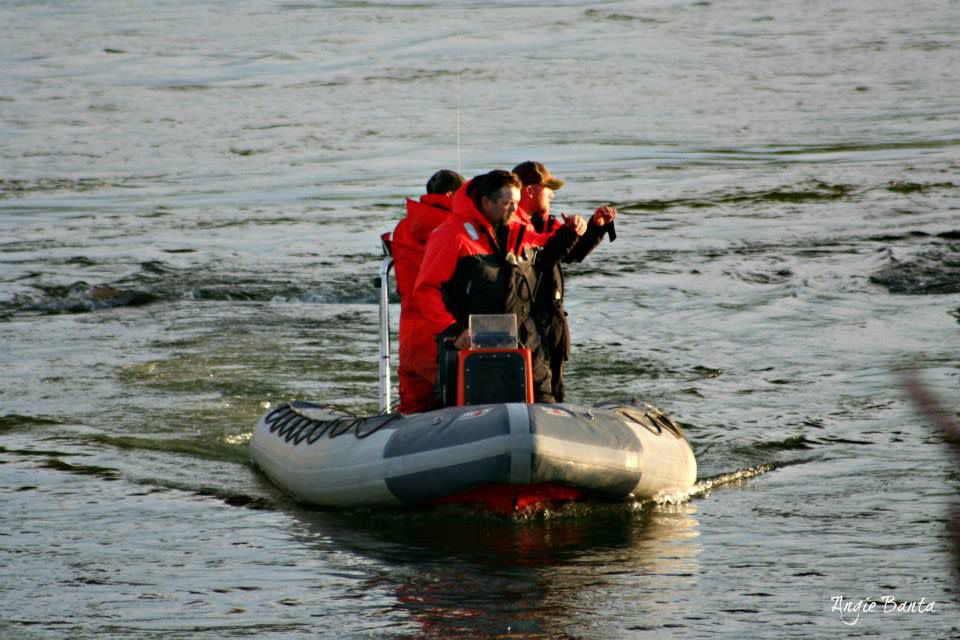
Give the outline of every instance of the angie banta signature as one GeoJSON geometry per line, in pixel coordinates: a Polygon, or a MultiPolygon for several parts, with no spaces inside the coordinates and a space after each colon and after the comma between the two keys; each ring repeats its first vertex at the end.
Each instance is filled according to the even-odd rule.
{"type": "Polygon", "coordinates": [[[851,626],[858,623],[862,614],[874,614],[915,613],[920,614],[936,612],[936,601],[927,601],[924,597],[917,601],[907,601],[899,600],[893,595],[886,595],[876,598],[851,599],[842,594],[831,597],[831,611],[839,613],[841,621],[845,624],[851,626]]]}

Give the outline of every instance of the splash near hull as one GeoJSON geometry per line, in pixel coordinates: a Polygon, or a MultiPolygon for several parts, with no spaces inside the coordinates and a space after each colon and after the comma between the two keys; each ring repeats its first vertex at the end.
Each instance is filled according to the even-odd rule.
{"type": "Polygon", "coordinates": [[[680,427],[654,407],[612,403],[589,407],[517,403],[447,408],[413,415],[390,414],[368,417],[330,417],[321,406],[301,401],[278,406],[260,418],[251,441],[251,459],[276,485],[304,503],[328,507],[388,507],[469,504],[503,513],[589,498],[612,500],[653,498],[660,494],[687,491],[696,481],[696,460],[680,427]]]}

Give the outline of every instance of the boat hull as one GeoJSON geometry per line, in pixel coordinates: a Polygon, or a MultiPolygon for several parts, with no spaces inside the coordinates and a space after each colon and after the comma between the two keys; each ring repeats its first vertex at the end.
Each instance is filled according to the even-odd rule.
{"type": "Polygon", "coordinates": [[[331,418],[321,406],[301,401],[277,406],[259,420],[251,441],[251,459],[276,485],[307,504],[334,507],[390,507],[458,502],[489,502],[493,495],[500,511],[505,503],[518,508],[526,495],[562,500],[592,497],[608,499],[645,498],[689,489],[696,480],[696,460],[679,426],[653,407],[611,403],[588,408],[573,405],[511,404],[453,407],[412,415],[391,414],[364,418],[331,418]]]}

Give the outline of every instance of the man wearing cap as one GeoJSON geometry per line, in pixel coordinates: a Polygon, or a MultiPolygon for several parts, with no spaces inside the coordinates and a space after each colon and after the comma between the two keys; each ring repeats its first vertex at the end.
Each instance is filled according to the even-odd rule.
{"type": "MultiPolygon", "coordinates": [[[[545,356],[549,363],[552,375],[553,395],[558,403],[564,400],[563,372],[564,362],[568,359],[570,351],[570,334],[565,311],[563,307],[564,281],[561,265],[558,261],[552,268],[541,274],[533,309],[533,317],[540,332],[545,356]]],[[[530,222],[537,232],[550,236],[568,220],[566,214],[561,214],[563,222],[550,215],[550,207],[555,191],[563,187],[565,183],[562,179],[553,176],[541,162],[527,161],[516,166],[513,171],[520,179],[523,186],[519,206],[518,216],[530,222]]],[[[609,233],[612,241],[615,237],[613,227],[616,211],[613,207],[602,206],[596,209],[590,220],[587,230],[565,256],[563,262],[581,262],[601,241],[604,234],[609,233]]]]}
{"type": "Polygon", "coordinates": [[[417,364],[418,353],[423,352],[423,340],[433,341],[433,337],[422,327],[423,322],[412,308],[410,301],[417,276],[422,262],[427,241],[432,231],[448,218],[452,210],[452,196],[466,180],[458,172],[444,169],[433,174],[426,184],[427,193],[418,200],[406,199],[407,215],[397,225],[392,234],[391,249],[396,275],[397,290],[401,301],[398,374],[401,405],[399,411],[407,412],[409,399],[433,394],[434,379],[422,377],[419,372],[423,367],[417,364]]]}

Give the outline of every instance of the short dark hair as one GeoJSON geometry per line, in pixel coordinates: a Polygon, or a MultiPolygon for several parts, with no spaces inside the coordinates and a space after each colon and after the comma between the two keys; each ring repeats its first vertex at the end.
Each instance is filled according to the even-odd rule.
{"type": "Polygon", "coordinates": [[[487,173],[474,177],[471,181],[467,189],[467,193],[472,199],[478,210],[482,210],[482,197],[493,199],[503,187],[510,186],[518,189],[522,189],[522,184],[520,180],[514,173],[503,170],[494,170],[487,173]]]}
{"type": "Polygon", "coordinates": [[[452,170],[442,169],[433,174],[428,181],[426,185],[426,194],[443,194],[455,191],[464,184],[465,178],[460,174],[452,170]]]}

